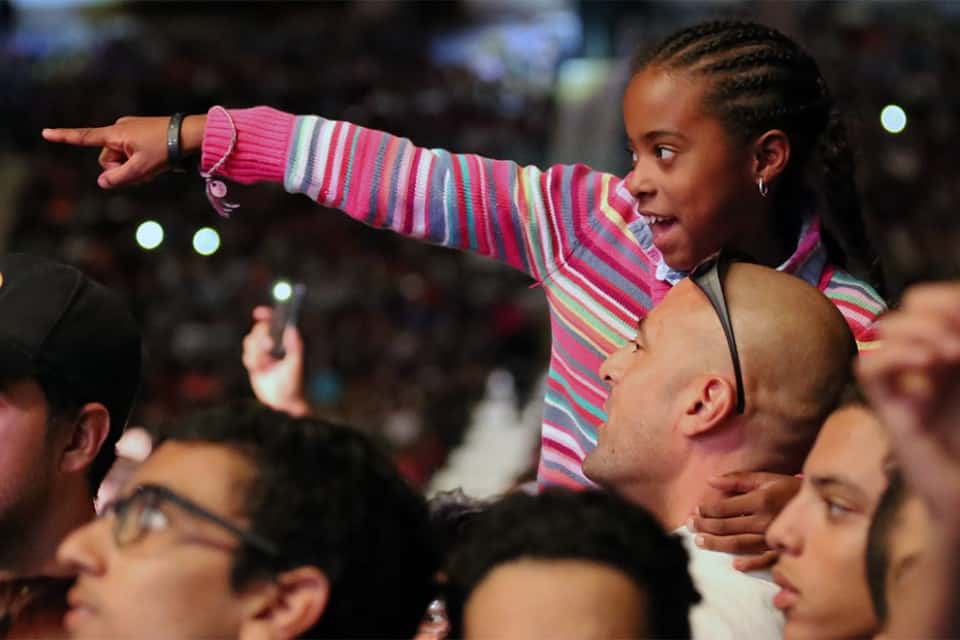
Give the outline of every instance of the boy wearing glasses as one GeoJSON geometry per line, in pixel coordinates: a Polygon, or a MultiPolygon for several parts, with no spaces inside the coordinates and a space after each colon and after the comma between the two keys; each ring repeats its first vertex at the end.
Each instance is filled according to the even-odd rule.
{"type": "Polygon", "coordinates": [[[139,329],[120,297],[72,267],[23,253],[0,256],[0,637],[25,631],[25,627],[42,630],[45,637],[55,631],[63,605],[63,585],[54,577],[62,573],[54,561],[57,546],[70,531],[94,517],[94,495],[115,458],[114,447],[127,420],[141,377],[141,350],[139,329]]]}
{"type": "Polygon", "coordinates": [[[236,404],[204,413],[165,427],[154,450],[104,516],[70,535],[60,547],[59,560],[77,570],[78,580],[69,594],[65,625],[73,638],[387,638],[412,637],[431,597],[436,566],[424,500],[406,485],[387,457],[354,430],[313,419],[296,418],[253,404],[236,404]]]}
{"type": "Polygon", "coordinates": [[[834,405],[848,377],[856,345],[841,315],[826,297],[803,280],[755,264],[712,262],[677,284],[639,325],[636,339],[609,357],[599,371],[610,388],[605,407],[609,420],[599,428],[597,446],[584,459],[584,471],[589,478],[650,510],[668,530],[679,530],[691,555],[691,575],[704,600],[690,615],[694,638],[780,638],[783,621],[772,602],[776,589],[768,575],[738,573],[734,567],[735,555],[704,550],[694,530],[701,516],[696,508],[717,496],[716,477],[740,470],[797,474],[823,420],[834,405]]]}

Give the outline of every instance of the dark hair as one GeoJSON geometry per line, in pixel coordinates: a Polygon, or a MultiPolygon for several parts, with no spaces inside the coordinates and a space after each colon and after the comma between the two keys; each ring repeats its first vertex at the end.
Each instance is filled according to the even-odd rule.
{"type": "Polygon", "coordinates": [[[689,610],[700,599],[688,572],[688,556],[679,538],[667,534],[649,513],[614,494],[598,491],[573,492],[553,489],[534,496],[521,493],[512,494],[476,517],[462,542],[453,552],[447,567],[447,604],[453,635],[462,634],[464,607],[472,592],[495,567],[522,558],[587,560],[611,567],[624,573],[647,595],[651,635],[660,638],[690,637],[689,610]]]}
{"type": "MultiPolygon", "coordinates": [[[[674,33],[650,51],[643,51],[634,58],[632,70],[636,72],[648,66],[680,70],[708,77],[712,82],[705,96],[706,109],[718,117],[734,140],[744,143],[768,130],[781,129],[790,138],[792,158],[777,192],[778,202],[797,203],[807,188],[804,173],[809,157],[817,153],[822,171],[822,187],[828,209],[823,218],[823,240],[832,262],[842,267],[866,273],[874,284],[880,285],[880,273],[874,250],[865,230],[855,179],[855,163],[844,123],[815,60],[793,40],[777,30],[757,23],[742,21],[716,21],[698,24],[674,33]]],[[[789,228],[791,221],[780,219],[781,228],[789,228]]],[[[790,211],[797,206],[777,207],[781,211],[790,211]]]]}
{"type": "Polygon", "coordinates": [[[896,525],[897,518],[909,494],[901,474],[894,470],[887,487],[877,506],[868,533],[866,551],[866,576],[870,594],[876,616],[880,625],[884,623],[888,614],[888,604],[886,598],[886,584],[890,560],[890,542],[891,534],[896,525]]]}
{"type": "Polygon", "coordinates": [[[246,502],[252,530],[280,547],[284,559],[278,562],[246,545],[237,552],[231,578],[235,590],[252,581],[295,566],[312,565],[322,570],[330,583],[330,598],[318,622],[303,635],[307,637],[342,638],[413,637],[434,591],[433,577],[438,564],[431,542],[426,501],[403,480],[389,458],[356,430],[313,418],[295,418],[248,401],[206,411],[166,426],[158,433],[158,445],[164,441],[205,442],[226,445],[248,456],[257,472],[246,502]]]}
{"type": "Polygon", "coordinates": [[[428,502],[429,514],[436,547],[441,556],[445,558],[471,528],[476,519],[489,506],[489,502],[468,496],[460,489],[436,493],[428,502]]]}
{"type": "MultiPolygon", "coordinates": [[[[48,417],[47,431],[49,435],[58,434],[63,426],[73,421],[84,404],[72,391],[72,385],[55,375],[45,372],[39,372],[35,380],[43,392],[47,403],[48,417]]],[[[115,416],[111,413],[109,431],[98,452],[87,471],[88,486],[92,495],[96,495],[99,487],[116,460],[116,445],[123,431],[123,424],[115,424],[115,416]]]]}

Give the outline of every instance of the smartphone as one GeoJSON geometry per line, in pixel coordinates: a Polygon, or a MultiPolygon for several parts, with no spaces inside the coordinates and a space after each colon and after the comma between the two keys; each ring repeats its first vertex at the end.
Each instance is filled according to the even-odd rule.
{"type": "Polygon", "coordinates": [[[286,354],[282,341],[283,332],[287,326],[293,326],[297,324],[306,292],[306,286],[301,283],[296,283],[288,288],[276,286],[273,292],[273,313],[270,326],[270,334],[274,345],[270,352],[271,356],[276,359],[283,359],[286,354]]]}

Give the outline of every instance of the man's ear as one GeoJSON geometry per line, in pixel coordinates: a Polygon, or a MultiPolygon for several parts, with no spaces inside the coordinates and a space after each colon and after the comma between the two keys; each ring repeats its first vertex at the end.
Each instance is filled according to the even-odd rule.
{"type": "Polygon", "coordinates": [[[72,423],[63,428],[67,429],[63,452],[60,461],[60,471],[68,473],[86,471],[99,453],[110,432],[110,414],[103,404],[95,402],[84,404],[74,417],[72,423]]]}
{"type": "Polygon", "coordinates": [[[286,640],[297,638],[317,623],[326,608],[329,598],[329,582],[325,574],[314,566],[301,566],[278,575],[270,585],[271,589],[261,590],[249,596],[247,614],[239,635],[240,640],[268,638],[275,640],[286,640]]]}
{"type": "Polygon", "coordinates": [[[736,406],[736,393],[733,385],[727,379],[714,375],[697,377],[686,392],[684,410],[679,422],[679,427],[682,434],[689,438],[703,434],[722,424],[734,413],[736,406]]]}
{"type": "Polygon", "coordinates": [[[773,129],[764,133],[755,140],[753,151],[753,174],[757,179],[762,178],[767,185],[771,185],[785,171],[791,156],[791,146],[789,138],[786,133],[778,129],[773,129]]]}

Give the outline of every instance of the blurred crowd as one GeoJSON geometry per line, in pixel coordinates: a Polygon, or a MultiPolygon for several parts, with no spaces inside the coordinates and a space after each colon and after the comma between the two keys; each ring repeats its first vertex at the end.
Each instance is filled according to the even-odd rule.
{"type": "Polygon", "coordinates": [[[956,133],[958,90],[949,83],[960,45],[950,35],[960,15],[950,4],[822,3],[694,4],[536,1],[512,3],[276,3],[102,4],[43,13],[0,0],[0,118],[16,124],[0,134],[0,638],[301,638],[876,638],[955,637],[959,632],[960,500],[960,268],[950,141],[956,133]],[[597,148],[590,131],[557,132],[557,121],[594,123],[599,136],[610,108],[623,115],[628,151],[610,153],[608,167],[550,166],[562,137],[597,148]],[[862,203],[832,197],[854,183],[835,109],[851,113],[862,203]],[[306,285],[303,315],[274,333],[280,282],[306,285]],[[629,80],[623,95],[576,95],[569,89],[610,86],[600,68],[629,80]],[[192,239],[201,226],[217,231],[220,244],[202,253],[192,239]],[[148,219],[165,231],[152,248],[134,233],[148,219]],[[672,35],[624,72],[633,48],[672,35]],[[761,21],[702,21],[721,10],[761,21]],[[877,247],[879,272],[856,262],[877,247]],[[224,200],[240,205],[228,216],[216,215],[224,200]],[[595,67],[575,58],[619,60],[595,67]],[[196,165],[176,172],[181,155],[196,165]]]}
{"type": "MultiPolygon", "coordinates": [[[[109,124],[116,114],[204,110],[209,105],[271,104],[296,113],[321,113],[404,135],[422,146],[438,146],[543,165],[549,161],[556,103],[551,80],[529,70],[493,73],[437,55],[482,25],[496,36],[498,23],[536,23],[538,12],[564,10],[584,25],[583,46],[588,54],[622,57],[693,16],[716,10],[700,4],[627,6],[609,2],[505,8],[506,17],[467,3],[358,3],[223,6],[219,3],[189,3],[171,14],[161,2],[108,5],[79,12],[72,27],[51,26],[8,3],[0,73],[0,117],[9,125],[0,130],[0,148],[18,181],[8,208],[6,246],[63,257],[107,283],[133,292],[135,313],[144,323],[150,368],[136,422],[150,424],[176,414],[182,408],[244,392],[246,381],[237,354],[253,305],[268,302],[271,286],[280,277],[305,282],[309,289],[303,323],[309,350],[309,392],[316,405],[391,439],[396,447],[424,446],[420,475],[427,475],[460,438],[469,418],[461,398],[480,399],[487,374],[497,365],[512,369],[524,401],[546,355],[547,323],[541,296],[524,290],[520,276],[478,260],[369,231],[267,187],[232,192],[243,206],[230,221],[213,216],[196,175],[167,176],[143,189],[101,196],[93,180],[95,170],[76,153],[49,149],[36,134],[43,125],[109,124]],[[202,258],[192,251],[189,238],[201,225],[216,228],[223,242],[217,255],[202,258]],[[134,229],[148,218],[162,223],[166,236],[160,248],[148,253],[134,243],[134,229]],[[401,385],[418,393],[391,393],[401,385]]],[[[958,92],[949,77],[960,47],[945,23],[956,19],[944,5],[783,3],[763,10],[800,36],[814,51],[840,99],[856,115],[863,205],[878,227],[908,223],[907,209],[949,221],[958,184],[951,152],[958,92]],[[879,127],[879,109],[896,100],[910,117],[904,133],[891,136],[879,127]]],[[[904,269],[887,275],[892,295],[929,254],[893,247],[904,269]]],[[[547,74],[577,49],[556,46],[547,74]]],[[[509,57],[499,42],[481,44],[493,59],[509,57]]],[[[612,139],[610,157],[619,158],[619,140],[612,139]]]]}

